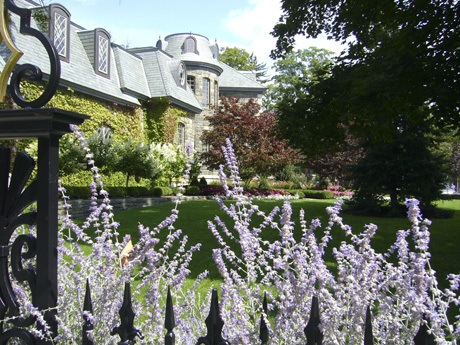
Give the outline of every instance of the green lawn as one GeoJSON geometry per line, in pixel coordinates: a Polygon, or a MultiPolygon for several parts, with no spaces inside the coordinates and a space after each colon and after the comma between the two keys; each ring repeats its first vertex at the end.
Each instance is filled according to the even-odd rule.
{"type": "MultiPolygon", "coordinates": [[[[202,243],[202,250],[194,256],[191,267],[192,273],[192,278],[206,269],[210,271],[210,280],[218,280],[219,276],[211,256],[212,249],[217,247],[217,243],[207,227],[207,221],[213,219],[215,215],[223,216],[216,202],[209,200],[204,201],[187,201],[179,205],[179,219],[174,226],[183,230],[189,237],[189,244],[202,243]]],[[[430,228],[432,235],[431,242],[432,266],[438,273],[438,278],[442,284],[447,273],[460,273],[460,200],[439,202],[439,207],[456,210],[452,219],[434,219],[430,228]]],[[[397,230],[409,228],[410,224],[406,218],[377,218],[356,216],[344,214],[344,223],[351,225],[355,233],[360,232],[365,224],[373,223],[378,225],[379,229],[373,241],[373,247],[380,252],[386,251],[394,241],[397,230]]],[[[134,242],[137,238],[137,224],[141,223],[145,226],[153,228],[167,216],[175,205],[169,204],[164,204],[147,208],[117,212],[114,219],[122,224],[119,230],[121,234],[131,234],[134,242]]],[[[294,220],[297,222],[300,209],[305,209],[307,221],[318,217],[325,227],[327,220],[326,207],[333,204],[335,200],[292,200],[294,220]]],[[[280,201],[256,201],[261,209],[267,212],[283,203],[280,201]]],[[[332,233],[333,239],[330,247],[339,245],[344,238],[341,229],[334,228],[332,233]]],[[[276,230],[265,232],[263,236],[269,239],[277,238],[276,230]]],[[[327,261],[331,259],[330,253],[326,257],[327,261]]],[[[300,237],[300,230],[297,226],[297,233],[300,237]]]]}

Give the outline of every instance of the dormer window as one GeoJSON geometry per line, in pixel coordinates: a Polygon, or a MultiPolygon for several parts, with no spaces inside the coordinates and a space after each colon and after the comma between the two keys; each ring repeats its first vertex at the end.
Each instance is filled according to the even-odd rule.
{"type": "Polygon", "coordinates": [[[50,6],[50,37],[51,37],[60,59],[64,61],[69,62],[70,47],[70,14],[67,9],[62,6],[58,4],[54,4],[50,6]]]}
{"type": "Polygon", "coordinates": [[[198,54],[197,47],[197,43],[195,38],[191,36],[190,36],[186,38],[183,45],[182,53],[193,53],[198,54]]]}
{"type": "Polygon", "coordinates": [[[96,73],[102,76],[109,77],[110,75],[110,36],[108,32],[102,29],[95,29],[95,62],[94,64],[96,73]]]}

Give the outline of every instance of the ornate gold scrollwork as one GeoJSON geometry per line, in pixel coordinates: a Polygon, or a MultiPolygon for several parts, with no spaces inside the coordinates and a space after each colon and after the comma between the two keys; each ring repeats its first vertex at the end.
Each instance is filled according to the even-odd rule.
{"type": "Polygon", "coordinates": [[[0,82],[5,84],[0,86],[4,90],[0,89],[0,97],[6,93],[6,84],[11,73],[12,73],[10,81],[11,89],[11,97],[20,107],[39,108],[45,105],[53,96],[58,86],[61,72],[58,54],[53,44],[48,36],[30,26],[31,16],[31,9],[20,8],[14,4],[14,0],[0,0],[2,12],[0,16],[1,24],[1,36],[12,53],[1,75],[0,82]],[[5,8],[14,13],[20,16],[20,33],[37,38],[44,47],[49,57],[50,65],[49,79],[43,93],[37,99],[29,101],[24,98],[21,92],[20,82],[25,78],[36,81],[41,81],[43,74],[39,67],[31,64],[26,64],[15,66],[22,54],[13,44],[8,28],[5,8]]]}

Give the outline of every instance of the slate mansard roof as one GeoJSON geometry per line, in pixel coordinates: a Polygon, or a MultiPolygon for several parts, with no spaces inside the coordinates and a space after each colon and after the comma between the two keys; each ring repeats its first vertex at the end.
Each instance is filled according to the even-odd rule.
{"type": "MultiPolygon", "coordinates": [[[[109,72],[108,76],[102,76],[96,73],[94,65],[96,31],[100,28],[88,30],[70,21],[70,50],[68,62],[61,61],[61,78],[60,85],[105,100],[127,105],[139,106],[141,100],[152,98],[166,97],[174,104],[194,113],[200,113],[202,108],[193,91],[186,82],[185,87],[179,86],[177,78],[179,66],[183,61],[187,66],[193,66],[213,69],[219,76],[219,88],[223,90],[232,90],[247,91],[261,94],[266,89],[262,85],[218,60],[218,44],[211,45],[206,37],[196,34],[176,34],[167,36],[163,41],[159,41],[155,47],[127,49],[111,42],[108,66],[109,72]],[[185,39],[191,35],[196,42],[199,53],[183,53],[182,48],[185,39]]],[[[40,67],[46,76],[49,70],[49,64],[48,57],[44,48],[36,38],[19,34],[19,26],[20,20],[17,14],[11,13],[10,32],[15,44],[24,54],[19,61],[19,64],[31,63],[40,67]]],[[[17,6],[34,10],[41,8],[38,4],[30,0],[15,0],[17,6]]],[[[4,65],[10,53],[3,42],[0,47],[0,69],[4,65]]],[[[38,27],[32,18],[32,27],[38,27]]]]}

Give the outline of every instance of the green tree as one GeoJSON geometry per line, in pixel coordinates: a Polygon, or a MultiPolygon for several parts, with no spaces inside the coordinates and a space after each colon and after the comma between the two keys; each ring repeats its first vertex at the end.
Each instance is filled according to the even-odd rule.
{"type": "Polygon", "coordinates": [[[367,76],[362,83],[357,80],[358,75],[353,78],[363,95],[384,97],[394,104],[393,97],[399,94],[414,106],[429,104],[431,113],[443,124],[458,122],[460,110],[460,37],[460,2],[453,0],[413,0],[403,1],[389,0],[374,2],[363,0],[356,0],[352,2],[329,0],[306,0],[300,1],[282,0],[283,14],[272,33],[277,39],[276,49],[272,52],[272,56],[281,56],[292,50],[296,34],[316,38],[320,33],[338,41],[347,42],[348,49],[344,50],[339,61],[339,69],[344,70],[353,70],[360,76],[367,76]],[[378,87],[372,89],[366,86],[378,87]]]}
{"type": "Polygon", "coordinates": [[[153,154],[160,163],[160,177],[164,178],[167,182],[169,186],[172,184],[173,180],[181,178],[183,174],[185,167],[187,159],[185,152],[178,147],[170,143],[165,144],[152,144],[151,147],[153,154]]]}
{"type": "MultiPolygon", "coordinates": [[[[302,33],[308,37],[315,37],[323,33],[339,41],[348,42],[348,49],[344,50],[329,75],[309,85],[309,93],[293,102],[282,103],[282,109],[285,115],[285,133],[290,133],[293,142],[318,154],[332,151],[343,143],[348,133],[359,140],[365,150],[364,157],[354,170],[355,182],[359,177],[361,184],[355,184],[360,191],[368,191],[381,196],[389,191],[381,185],[371,185],[370,171],[366,171],[364,162],[369,159],[375,162],[377,150],[387,147],[397,148],[402,136],[416,136],[411,144],[417,147],[418,152],[433,152],[433,141],[439,133],[458,123],[460,99],[459,84],[459,2],[430,0],[422,1],[382,1],[375,3],[362,0],[346,2],[308,0],[303,2],[284,0],[282,4],[284,13],[272,32],[278,39],[274,56],[282,56],[291,51],[295,36],[302,33]]],[[[380,167],[385,164],[394,167],[392,180],[397,181],[398,196],[391,192],[393,206],[401,197],[415,194],[406,186],[415,183],[430,190],[439,188],[439,176],[433,179],[426,174],[411,174],[411,180],[404,177],[410,166],[426,166],[421,155],[413,155],[411,160],[404,159],[404,149],[395,149],[387,161],[381,157],[380,167]],[[398,161],[408,165],[404,168],[398,161]]],[[[429,204],[436,196],[436,192],[423,196],[425,204],[429,204]]],[[[438,158],[431,155],[429,161],[436,162],[438,158]]],[[[435,169],[442,171],[443,165],[435,169]]]]}
{"type": "Polygon", "coordinates": [[[129,184],[130,177],[134,176],[136,178],[148,178],[155,179],[159,172],[159,163],[154,156],[148,145],[130,139],[126,142],[117,146],[116,150],[118,158],[115,165],[115,171],[119,171],[126,174],[126,189],[129,184]]]}
{"type": "Polygon", "coordinates": [[[267,73],[268,69],[265,63],[259,63],[257,57],[252,53],[247,52],[245,49],[234,47],[229,48],[225,46],[222,50],[219,56],[220,61],[221,61],[233,68],[240,71],[256,71],[256,78],[259,82],[263,83],[267,82],[267,73]]]}
{"type": "Polygon", "coordinates": [[[266,108],[276,110],[278,103],[282,101],[291,103],[309,93],[309,87],[312,83],[316,83],[319,78],[329,74],[333,61],[333,53],[327,50],[314,47],[306,49],[292,51],[274,62],[273,67],[275,73],[267,90],[264,96],[264,105],[266,108]]]}
{"type": "Polygon", "coordinates": [[[349,179],[349,168],[362,155],[359,141],[355,138],[344,128],[341,134],[340,146],[329,127],[332,122],[327,122],[320,108],[317,114],[313,112],[312,106],[306,116],[304,109],[295,109],[296,103],[316,102],[320,99],[313,94],[313,86],[331,75],[331,69],[334,63],[333,53],[327,50],[314,47],[302,50],[296,50],[288,53],[274,63],[275,74],[272,79],[273,83],[269,87],[264,98],[266,108],[272,109],[278,113],[278,126],[280,131],[289,141],[293,145],[302,150],[305,158],[304,165],[322,177],[332,180],[339,180],[341,184],[346,184],[349,179]],[[304,132],[313,130],[318,134],[313,137],[304,135],[304,132]],[[323,126],[324,130],[317,132],[323,126]],[[297,115],[296,111],[302,112],[297,115]],[[325,142],[329,139],[329,144],[325,142]]]}

